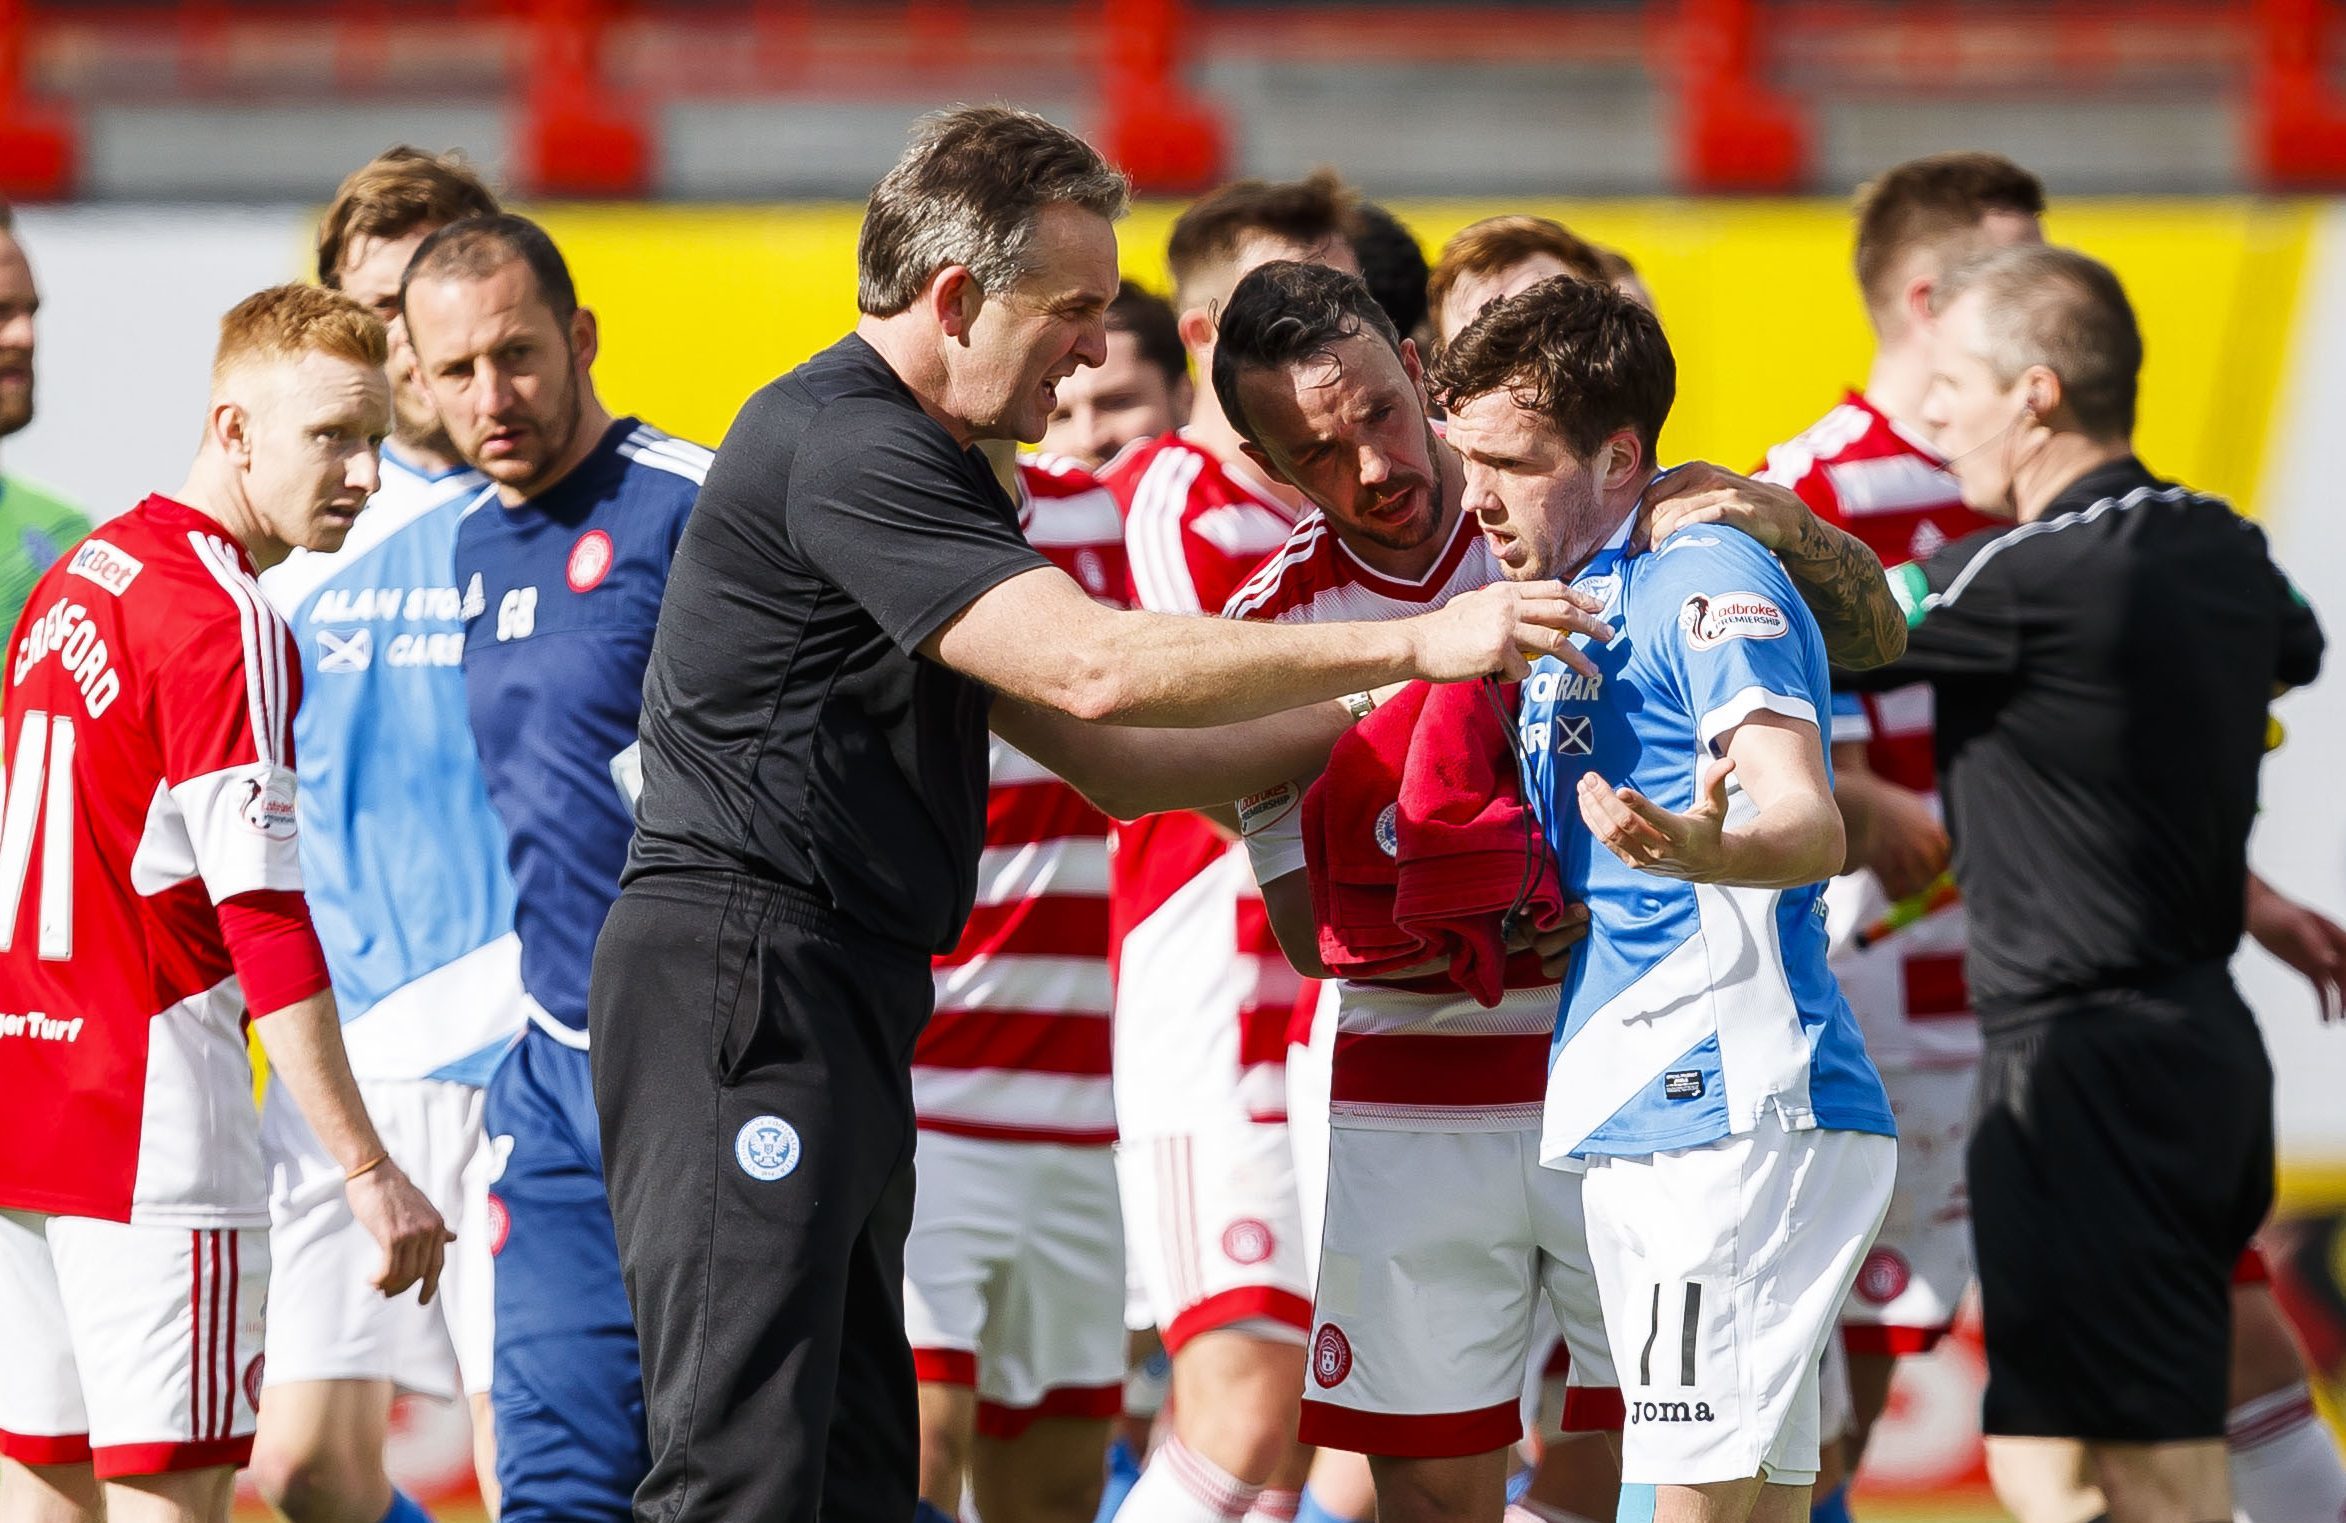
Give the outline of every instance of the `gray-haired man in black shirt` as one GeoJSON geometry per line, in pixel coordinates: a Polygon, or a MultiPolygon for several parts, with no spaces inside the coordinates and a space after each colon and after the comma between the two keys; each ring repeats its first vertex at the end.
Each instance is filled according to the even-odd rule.
{"type": "Polygon", "coordinates": [[[636,1497],[642,1519],[906,1520],[914,1514],[917,1437],[900,1287],[915,1138],[906,1062],[931,1005],[930,954],[951,948],[970,909],[984,822],[987,725],[1110,807],[1163,808],[1222,802],[1314,769],[1345,717],[1331,699],[1409,678],[1452,680],[1525,669],[1522,652],[1569,651],[1568,632],[1604,627],[1558,584],[1500,585],[1417,619],[1375,625],[1271,626],[1106,611],[1026,544],[974,441],[1040,437],[1061,378],[1102,358],[1126,183],[1079,139],[1028,113],[981,107],[929,119],[873,196],[860,240],[857,332],[751,397],[723,444],[675,559],[645,686],[639,831],[624,893],[598,944],[592,1000],[597,1101],[621,1254],[641,1340],[652,1469],[636,1497]]]}
{"type": "Polygon", "coordinates": [[[1968,1171],[1989,1362],[1985,1423],[1991,1442],[2022,1453],[2049,1440],[2081,1444],[2118,1523],[2213,1523],[2232,1516],[2224,1442],[2233,1266],[2270,1205],[2273,1187],[2272,1075],[2257,1028],[2228,975],[2249,900],[2246,854],[2271,696],[2317,675],[2324,641],[2312,615],[2271,560],[2262,533],[2225,504],[2152,476],[2131,449],[2141,343],[2126,296],[2107,268],[2068,249],[2024,246],[1988,256],[1942,284],[1932,387],[1923,410],[1972,507],[2018,518],[1898,571],[1913,620],[1907,654],[1882,680],[1932,679],[1955,874],[1973,923],[1967,973],[1987,1043],[1968,1171]]]}

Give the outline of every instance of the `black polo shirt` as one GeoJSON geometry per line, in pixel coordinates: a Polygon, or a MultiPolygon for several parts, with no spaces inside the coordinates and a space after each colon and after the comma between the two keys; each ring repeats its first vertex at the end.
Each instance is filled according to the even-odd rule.
{"type": "Polygon", "coordinates": [[[920,644],[992,586],[1048,562],[1023,540],[1014,508],[979,452],[958,446],[867,343],[852,335],[754,394],[726,435],[674,557],[646,679],[637,832],[626,881],[669,870],[720,869],[777,880],[821,901],[870,932],[934,952],[951,949],[971,908],[985,822],[988,690],[916,652],[920,644]]]}
{"type": "Polygon", "coordinates": [[[2087,472],[2030,524],[1975,534],[1891,575],[1912,624],[1907,655],[1889,667],[1841,680],[1855,687],[1888,687],[1927,677],[1935,686],[1937,751],[1957,878],[1971,921],[1966,974],[1982,1016],[2089,989],[2148,985],[2191,965],[2229,959],[2242,933],[2247,844],[2274,687],[2309,684],[2319,669],[2324,640],[2314,616],[2271,559],[2263,532],[2224,503],[2157,479],[2132,457],[2087,472]]]}

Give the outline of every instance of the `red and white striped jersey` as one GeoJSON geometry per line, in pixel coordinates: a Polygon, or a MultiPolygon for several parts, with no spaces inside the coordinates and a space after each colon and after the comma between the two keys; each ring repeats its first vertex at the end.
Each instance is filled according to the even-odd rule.
{"type": "MultiPolygon", "coordinates": [[[[998,738],[991,741],[987,827],[975,907],[956,949],[934,960],[935,1013],[914,1050],[912,1080],[918,1124],[928,1129],[994,1139],[1106,1145],[1117,1138],[1111,1081],[1110,820],[1067,784],[998,738]]],[[[1021,526],[1031,543],[1103,602],[1125,607],[1130,600],[1121,516],[1114,498],[1082,468],[1058,456],[1036,456],[1020,463],[1021,526]]]]}
{"type": "MultiPolygon", "coordinates": [[[[1999,523],[1963,505],[1957,484],[1938,453],[1852,389],[1824,418],[1794,439],[1770,451],[1758,477],[1790,487],[1821,517],[1859,537],[1889,566],[1927,558],[1949,542],[1999,523]]],[[[1891,907],[1874,874],[1860,870],[1834,879],[1825,894],[1837,975],[1864,1031],[1870,1055],[1880,1067],[1959,1066],[1976,1060],[1980,1043],[1961,969],[1967,930],[1961,906],[1945,909],[1861,950],[1851,940],[1891,907]]],[[[1834,740],[1863,740],[1872,772],[1937,801],[1934,698],[1929,683],[1859,696],[1864,718],[1852,724],[1837,717],[1834,740]]]]}
{"type": "MultiPolygon", "coordinates": [[[[171,499],[152,497],[97,531],[40,579],[9,643],[5,704],[0,706],[6,804],[0,815],[0,1207],[192,1229],[266,1224],[267,1198],[244,1034],[245,1001],[222,929],[222,903],[241,896],[299,891],[292,721],[301,670],[290,634],[261,592],[245,550],[211,518],[171,499]]],[[[322,960],[313,981],[291,999],[325,987],[322,960]]]]}
{"type": "MultiPolygon", "coordinates": [[[[1842,403],[1794,439],[1769,451],[1758,478],[1792,488],[1819,516],[1863,540],[1887,567],[1927,558],[1948,543],[1997,522],[1963,505],[1957,484],[1935,451],[1852,389],[1842,403]]],[[[1869,722],[1868,763],[1876,773],[1917,792],[1935,793],[1936,781],[1930,687],[1919,684],[1881,697],[1864,697],[1869,722]]]]}
{"type": "Polygon", "coordinates": [[[1218,613],[1257,565],[1286,541],[1297,517],[1242,467],[1236,470],[1175,432],[1128,448],[1106,467],[1101,477],[1125,511],[1125,537],[1139,606],[1161,613],[1218,613]]]}
{"type": "MultiPolygon", "coordinates": [[[[1559,998],[1555,983],[1511,980],[1507,994],[1493,1010],[1438,980],[1403,983],[1339,982],[1330,1080],[1332,1124],[1361,1128],[1457,1131],[1536,1127],[1545,1093],[1548,1050],[1559,998]]],[[[1300,521],[1284,547],[1252,575],[1226,607],[1225,616],[1275,622],[1373,621],[1413,616],[1440,607],[1453,597],[1500,580],[1503,573],[1470,515],[1461,513],[1437,563],[1418,581],[1393,578],[1362,563],[1316,510],[1300,521]]],[[[1250,798],[1239,806],[1255,877],[1263,884],[1305,869],[1300,785],[1290,784],[1250,798]]]]}
{"type": "MultiPolygon", "coordinates": [[[[1113,871],[1113,909],[1118,961],[1119,1122],[1126,1136],[1175,1135],[1235,1114],[1266,1123],[1285,1120],[1286,1024],[1298,984],[1279,951],[1239,848],[1196,814],[1155,815],[1119,827],[1113,871]]],[[[1249,477],[1174,433],[1127,448],[1101,475],[1125,512],[1125,539],[1138,606],[1160,613],[1217,613],[1263,558],[1281,546],[1294,526],[1294,515],[1249,477]]]]}

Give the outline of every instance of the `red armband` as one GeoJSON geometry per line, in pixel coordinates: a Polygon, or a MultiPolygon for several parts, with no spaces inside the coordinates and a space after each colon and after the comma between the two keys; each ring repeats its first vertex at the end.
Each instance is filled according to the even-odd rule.
{"type": "Polygon", "coordinates": [[[326,990],[330,981],[323,953],[301,892],[282,890],[256,890],[233,896],[216,907],[222,931],[243,991],[248,1012],[258,1018],[326,990]]]}

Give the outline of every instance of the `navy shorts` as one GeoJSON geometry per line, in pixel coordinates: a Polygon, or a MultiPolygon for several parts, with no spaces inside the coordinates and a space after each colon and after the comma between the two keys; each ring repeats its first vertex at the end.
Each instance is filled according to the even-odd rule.
{"type": "Polygon", "coordinates": [[[648,1467],[638,1353],[602,1171],[589,1057],[532,1025],[493,1073],[486,1090],[484,1121],[496,1147],[509,1150],[491,1190],[496,1324],[492,1389],[502,1523],[618,1523],[631,1517],[634,1494],[648,1467]]]}

